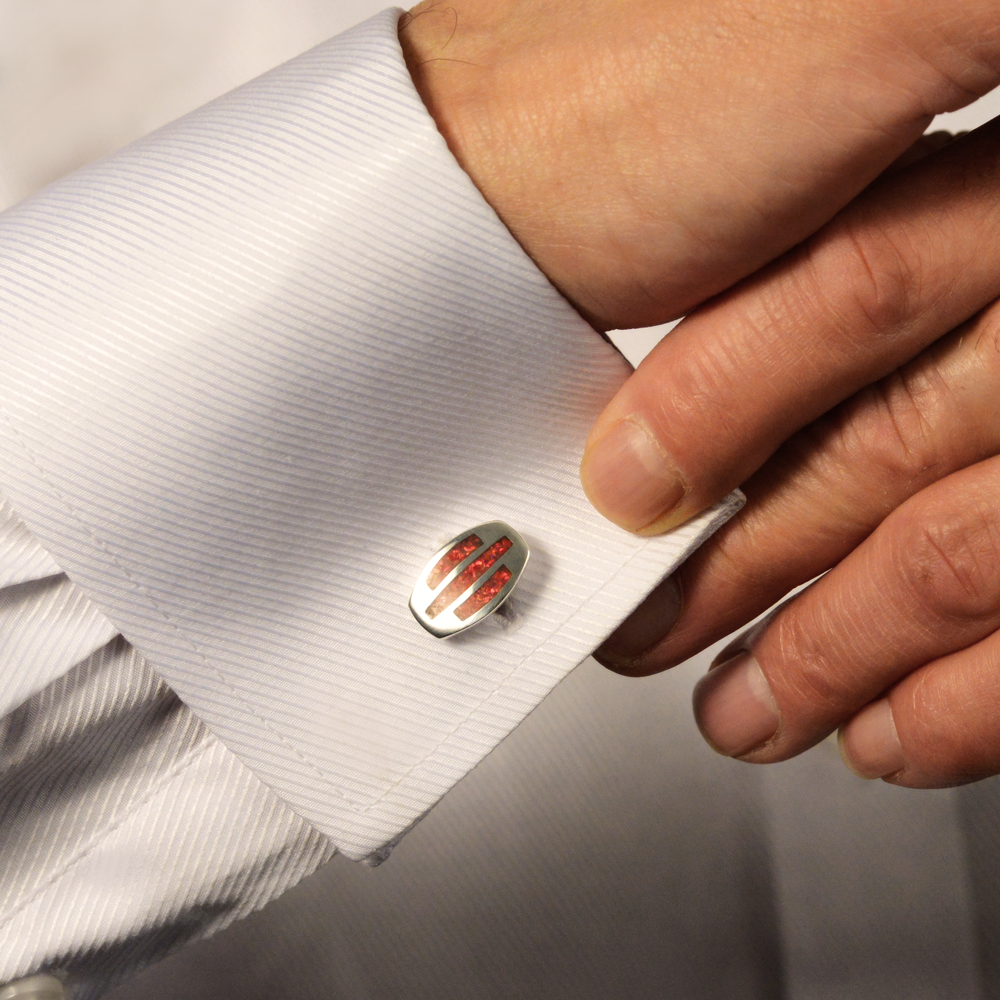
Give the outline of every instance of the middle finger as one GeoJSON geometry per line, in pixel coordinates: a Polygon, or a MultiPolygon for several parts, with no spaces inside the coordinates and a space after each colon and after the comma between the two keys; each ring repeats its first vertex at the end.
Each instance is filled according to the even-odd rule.
{"type": "Polygon", "coordinates": [[[585,488],[597,508],[621,526],[650,535],[685,521],[747,479],[790,435],[866,385],[885,376],[1000,295],[1000,183],[1000,121],[996,121],[873,186],[810,241],[691,316],[656,347],[610,403],[591,432],[581,469],[585,488]]]}
{"type": "Polygon", "coordinates": [[[797,586],[830,569],[863,541],[891,511],[930,483],[1000,452],[1000,421],[996,417],[996,402],[1000,397],[1000,303],[936,343],[903,368],[851,399],[794,437],[743,487],[748,499],[743,512],[706,543],[677,574],[684,604],[677,617],[678,597],[670,581],[652,593],[638,612],[598,652],[598,659],[622,673],[649,674],[672,666],[746,624],[797,586]]]}

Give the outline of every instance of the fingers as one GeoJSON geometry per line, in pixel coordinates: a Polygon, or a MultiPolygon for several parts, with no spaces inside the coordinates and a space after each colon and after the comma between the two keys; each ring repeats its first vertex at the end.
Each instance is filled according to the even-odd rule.
{"type": "Polygon", "coordinates": [[[834,566],[867,537],[889,513],[920,490],[951,473],[1000,453],[1000,422],[996,418],[996,401],[1000,396],[1000,305],[995,305],[930,348],[900,370],[856,396],[792,438],[744,487],[749,499],[743,512],[713,537],[614,634],[596,655],[603,663],[625,674],[649,674],[678,663],[757,617],[789,591],[834,566]]]}
{"type": "Polygon", "coordinates": [[[845,762],[859,776],[871,779],[882,778],[894,784],[917,788],[946,787],[1000,774],[1000,634],[995,634],[963,651],[927,664],[896,685],[888,695],[865,707],[840,730],[840,746],[845,762]]]}
{"type": "MultiPolygon", "coordinates": [[[[980,642],[1000,627],[1000,459],[995,458],[955,474],[926,489],[889,516],[879,529],[841,564],[781,610],[762,629],[738,640],[718,658],[720,662],[699,684],[695,693],[695,715],[706,739],[720,752],[758,763],[786,759],[815,744],[901,680],[921,667],[980,642]]],[[[904,719],[893,712],[901,744],[914,738],[904,719]]]]}
{"type": "Polygon", "coordinates": [[[1000,250],[1000,123],[992,123],[916,165],[880,182],[801,248],[689,317],[654,349],[599,418],[589,438],[581,469],[585,490],[597,509],[626,529],[655,534],[683,522],[747,479],[790,435],[850,395],[892,371],[1000,294],[1000,270],[994,265],[1000,250]]]}

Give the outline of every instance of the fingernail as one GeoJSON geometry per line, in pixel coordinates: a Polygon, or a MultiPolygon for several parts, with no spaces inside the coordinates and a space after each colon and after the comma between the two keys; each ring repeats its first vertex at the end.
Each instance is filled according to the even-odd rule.
{"type": "Polygon", "coordinates": [[[656,587],[631,615],[605,642],[595,653],[596,659],[608,666],[626,669],[667,635],[679,618],[682,603],[681,590],[675,579],[671,576],[656,587]]]}
{"type": "Polygon", "coordinates": [[[585,452],[581,467],[581,477],[586,494],[600,513],[627,530],[638,531],[657,523],[681,504],[686,492],[685,486],[672,460],[645,424],[636,417],[621,421],[595,440],[585,452]]]}
{"type": "Polygon", "coordinates": [[[895,774],[905,769],[906,763],[888,699],[884,698],[869,705],[842,727],[838,735],[838,743],[842,757],[847,767],[857,776],[870,780],[895,774]]]}
{"type": "Polygon", "coordinates": [[[741,757],[767,742],[777,731],[780,720],[779,710],[764,674],[754,657],[746,652],[740,652],[708,672],[697,684],[694,693],[695,718],[703,736],[718,753],[733,757],[741,757]]]}

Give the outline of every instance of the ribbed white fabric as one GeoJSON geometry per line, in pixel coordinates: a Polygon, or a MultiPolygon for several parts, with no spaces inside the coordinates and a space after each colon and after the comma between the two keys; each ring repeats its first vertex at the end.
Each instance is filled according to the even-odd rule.
{"type": "Polygon", "coordinates": [[[116,630],[102,613],[63,575],[25,583],[0,590],[0,662],[4,668],[0,675],[0,715],[11,711],[115,636],[116,630]]]}
{"type": "Polygon", "coordinates": [[[505,735],[739,502],[731,500],[667,537],[643,541],[604,522],[582,497],[576,468],[588,426],[628,373],[626,364],[567,305],[526,257],[452,158],[409,80],[396,37],[397,12],[390,10],[110,158],[72,175],[0,217],[0,464],[3,489],[34,535],[222,740],[299,813],[355,858],[371,855],[398,836],[505,735]],[[442,539],[492,517],[513,523],[535,550],[510,617],[448,642],[435,641],[411,620],[405,602],[415,574],[442,539]]]}
{"type": "Polygon", "coordinates": [[[44,969],[65,977],[74,1000],[100,995],[110,984],[194,938],[203,937],[254,910],[313,871],[333,854],[332,845],[297,816],[214,738],[151,671],[138,653],[119,636],[0,722],[0,824],[3,864],[0,868],[0,983],[44,969]]]}
{"type": "Polygon", "coordinates": [[[0,588],[60,574],[61,570],[51,557],[31,535],[26,526],[14,514],[8,502],[0,495],[0,588]]]}
{"type": "Polygon", "coordinates": [[[0,984],[45,969],[62,977],[73,1000],[99,996],[112,984],[186,943],[205,936],[261,906],[309,874],[333,854],[333,846],[297,816],[207,731],[78,589],[71,584],[7,506],[0,506],[0,578],[21,580],[0,591],[0,984]]]}

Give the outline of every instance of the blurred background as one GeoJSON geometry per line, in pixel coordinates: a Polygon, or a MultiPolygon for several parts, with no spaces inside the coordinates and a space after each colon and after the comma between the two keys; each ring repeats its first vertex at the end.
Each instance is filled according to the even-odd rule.
{"type": "Polygon", "coordinates": [[[9,204],[79,165],[104,155],[373,14],[386,5],[370,0],[0,0],[0,203],[9,204]]]}
{"type": "MultiPolygon", "coordinates": [[[[716,757],[700,740],[690,715],[690,688],[711,661],[712,650],[666,675],[636,681],[606,673],[591,659],[572,674],[520,728],[405,838],[388,863],[373,870],[339,858],[256,916],[182,952],[115,991],[115,1000],[256,1000],[309,997],[355,1000],[640,1000],[658,998],[797,1000],[937,1000],[999,996],[1000,874],[995,873],[1000,795],[995,780],[967,789],[918,794],[856,779],[844,769],[831,740],[789,763],[759,770],[716,757]]],[[[377,0],[0,0],[0,207],[9,205],[70,170],[105,154],[361,20],[384,6],[377,0]]],[[[968,129],[1000,113],[1000,99],[992,95],[967,110],[939,119],[932,128],[968,129]]],[[[665,330],[618,333],[616,341],[635,364],[665,330]]]]}

